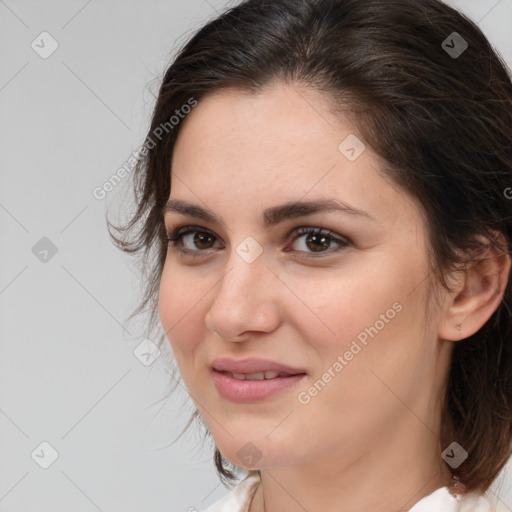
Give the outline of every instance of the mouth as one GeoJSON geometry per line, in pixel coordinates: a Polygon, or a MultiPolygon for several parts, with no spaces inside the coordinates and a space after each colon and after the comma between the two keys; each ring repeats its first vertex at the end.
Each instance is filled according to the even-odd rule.
{"type": "Polygon", "coordinates": [[[305,375],[305,373],[294,373],[271,371],[267,371],[252,373],[238,373],[227,371],[220,371],[213,369],[230,377],[237,380],[249,380],[253,381],[264,380],[270,380],[280,378],[284,378],[293,377],[299,375],[305,375]]]}
{"type": "Polygon", "coordinates": [[[276,361],[253,357],[242,359],[234,359],[227,357],[223,357],[214,360],[211,364],[212,369],[219,372],[225,372],[229,373],[235,378],[244,379],[247,377],[251,380],[259,380],[270,379],[280,377],[287,377],[293,375],[297,375],[306,373],[305,368],[292,367],[276,361]]]}
{"type": "Polygon", "coordinates": [[[292,374],[273,371],[268,371],[252,373],[236,373],[228,371],[219,371],[214,369],[212,372],[214,385],[220,396],[229,401],[237,403],[259,402],[274,397],[287,396],[284,392],[292,390],[301,381],[306,377],[307,373],[292,374]]]}

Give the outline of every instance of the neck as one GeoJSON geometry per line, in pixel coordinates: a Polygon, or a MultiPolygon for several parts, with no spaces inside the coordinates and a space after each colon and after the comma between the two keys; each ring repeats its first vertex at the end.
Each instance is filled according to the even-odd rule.
{"type": "Polygon", "coordinates": [[[356,455],[355,451],[350,455],[347,450],[340,450],[336,458],[311,461],[306,463],[261,470],[261,482],[252,500],[250,512],[299,512],[325,510],[336,510],[340,512],[396,512],[408,510],[421,499],[443,486],[450,486],[453,482],[449,468],[440,456],[437,438],[430,433],[431,443],[419,443],[417,438],[410,438],[409,442],[401,435],[393,436],[394,442],[385,443],[380,449],[374,447],[356,455]]]}

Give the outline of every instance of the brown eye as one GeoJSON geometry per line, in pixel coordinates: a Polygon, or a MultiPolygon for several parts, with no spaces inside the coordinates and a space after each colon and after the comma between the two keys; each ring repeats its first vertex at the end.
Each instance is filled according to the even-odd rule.
{"type": "Polygon", "coordinates": [[[312,234],[308,234],[306,238],[306,244],[308,248],[315,252],[320,251],[324,249],[328,249],[331,242],[330,238],[323,235],[312,234]]]}
{"type": "Polygon", "coordinates": [[[301,239],[304,241],[299,244],[298,252],[313,253],[326,253],[330,254],[348,246],[349,242],[335,235],[330,231],[317,228],[299,228],[296,232],[297,235],[294,242],[301,239]],[[333,244],[339,247],[333,251],[327,251],[333,244]]]}
{"type": "Polygon", "coordinates": [[[197,229],[193,229],[193,227],[187,227],[176,230],[172,235],[167,237],[167,241],[181,248],[185,252],[201,252],[213,248],[216,237],[212,234],[206,231],[197,229]]]}
{"type": "MultiPolygon", "coordinates": [[[[291,243],[300,246],[290,250],[297,253],[297,257],[303,258],[328,256],[338,252],[344,249],[350,245],[350,241],[335,234],[330,231],[319,228],[307,227],[303,227],[295,230],[296,236],[291,243]],[[331,246],[337,246],[330,250],[331,246]],[[297,243],[300,239],[302,243],[297,243]]],[[[204,252],[206,256],[211,249],[215,248],[215,244],[218,240],[216,236],[203,228],[192,226],[186,226],[175,230],[173,234],[167,236],[168,247],[175,246],[182,255],[192,257],[201,256],[204,252]]],[[[285,249],[286,253],[291,249],[285,249]]]]}
{"type": "Polygon", "coordinates": [[[211,248],[211,245],[213,238],[211,235],[205,233],[197,232],[196,232],[192,238],[191,242],[193,246],[198,248],[201,249],[207,249],[211,248]]]}

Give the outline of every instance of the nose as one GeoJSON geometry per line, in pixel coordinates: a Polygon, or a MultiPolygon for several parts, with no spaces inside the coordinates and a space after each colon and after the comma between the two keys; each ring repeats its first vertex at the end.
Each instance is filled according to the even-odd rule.
{"type": "Polygon", "coordinates": [[[280,322],[279,295],[283,286],[276,274],[267,264],[263,254],[249,264],[233,250],[233,254],[225,266],[226,271],[212,291],[214,298],[205,318],[206,326],[226,341],[239,342],[247,338],[248,334],[271,332],[277,328],[280,322]]]}

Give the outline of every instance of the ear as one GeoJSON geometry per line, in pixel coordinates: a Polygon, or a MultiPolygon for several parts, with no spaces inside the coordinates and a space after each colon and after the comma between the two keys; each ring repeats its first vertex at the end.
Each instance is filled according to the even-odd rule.
{"type": "MultiPolygon", "coordinates": [[[[468,266],[451,274],[447,281],[453,291],[448,297],[444,305],[438,333],[439,338],[446,340],[455,341],[467,338],[477,332],[489,319],[498,307],[501,301],[508,282],[511,266],[511,259],[509,254],[498,249],[486,238],[477,237],[485,246],[468,266]]],[[[501,247],[507,247],[506,241],[502,234],[498,232],[496,240],[501,247]]]]}

